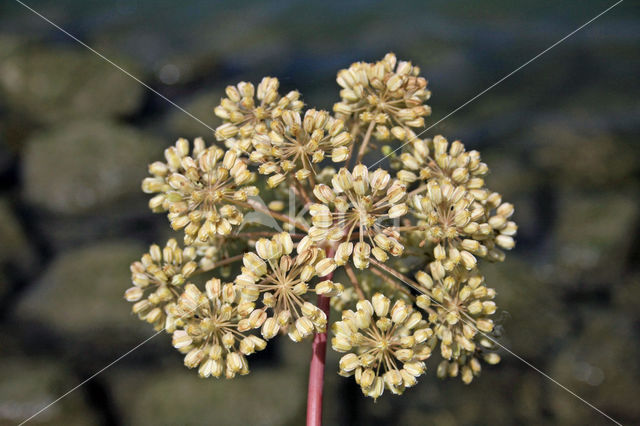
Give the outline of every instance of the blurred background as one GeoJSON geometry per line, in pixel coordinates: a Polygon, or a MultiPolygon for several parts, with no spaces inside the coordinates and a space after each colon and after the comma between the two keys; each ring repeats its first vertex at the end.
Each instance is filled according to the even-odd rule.
{"type": "MultiPolygon", "coordinates": [[[[154,242],[163,243],[170,234],[165,216],[151,214],[139,185],[148,164],[179,136],[213,139],[212,132],[13,0],[0,3],[0,425],[17,424],[153,334],[152,329],[132,316],[122,294],[129,285],[129,266],[154,242]]],[[[462,140],[469,149],[479,149],[492,172],[486,182],[516,206],[515,219],[520,227],[517,247],[503,264],[483,265],[489,285],[497,288],[502,344],[625,425],[640,420],[640,197],[640,103],[640,7],[626,1],[428,132],[462,140]]],[[[257,82],[264,74],[279,77],[283,91],[298,88],[308,105],[330,109],[338,95],[335,73],[356,60],[375,61],[390,50],[420,66],[433,92],[430,125],[611,5],[614,1],[377,1],[307,2],[27,0],[32,7],[214,128],[218,123],[212,112],[226,85],[244,80],[257,82]]],[[[303,424],[310,343],[294,345],[283,339],[252,361],[252,374],[232,381],[201,380],[185,367],[164,333],[153,339],[31,421],[35,425],[158,425],[253,424],[294,425],[303,424]]],[[[608,420],[507,352],[499,366],[489,367],[468,387],[457,380],[439,381],[435,376],[436,356],[418,386],[401,397],[386,395],[376,403],[362,397],[352,381],[335,375],[337,356],[330,351],[325,402],[325,424],[543,425],[610,424],[608,420]]]]}

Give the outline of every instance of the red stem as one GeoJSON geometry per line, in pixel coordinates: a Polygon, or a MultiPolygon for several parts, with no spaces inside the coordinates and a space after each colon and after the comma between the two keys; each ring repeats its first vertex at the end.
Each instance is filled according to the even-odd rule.
{"type": "MultiPolygon", "coordinates": [[[[322,426],[322,407],[325,361],[326,359],[327,331],[315,334],[312,346],[312,356],[310,364],[307,405],[307,413],[306,426],[322,426]]],[[[327,315],[327,327],[329,323],[330,303],[330,298],[318,294],[317,302],[317,306],[327,315]]],[[[328,251],[328,257],[332,257],[334,253],[333,248],[328,251]]],[[[333,276],[333,272],[324,278],[330,281],[333,276]]]]}

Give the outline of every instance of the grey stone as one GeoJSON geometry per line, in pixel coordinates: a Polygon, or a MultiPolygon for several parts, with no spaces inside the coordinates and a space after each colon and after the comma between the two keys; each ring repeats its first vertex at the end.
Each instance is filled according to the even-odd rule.
{"type": "MultiPolygon", "coordinates": [[[[8,53],[0,64],[0,90],[9,106],[39,122],[52,122],[82,117],[105,117],[129,115],[136,111],[141,104],[143,88],[140,84],[110,64],[89,51],[79,49],[64,49],[52,47],[30,47],[8,53]]],[[[116,59],[115,62],[134,74],[134,68],[129,62],[116,59]]]]}
{"type": "Polygon", "coordinates": [[[620,279],[632,242],[629,236],[634,232],[639,211],[637,199],[634,194],[621,191],[591,194],[563,193],[559,198],[558,215],[554,232],[556,240],[556,249],[548,270],[549,275],[554,281],[578,288],[590,285],[608,285],[620,279]]]}
{"type": "MultiPolygon", "coordinates": [[[[175,137],[184,137],[191,140],[196,137],[202,137],[209,143],[213,143],[215,139],[212,131],[192,117],[177,109],[172,109],[168,116],[166,121],[169,132],[175,137]]],[[[186,102],[182,106],[193,115],[214,129],[222,122],[219,118],[215,116],[213,110],[219,103],[224,93],[224,89],[217,89],[212,91],[208,91],[198,94],[186,102]]]]}
{"type": "Polygon", "coordinates": [[[531,137],[535,147],[533,158],[535,165],[548,174],[547,178],[552,180],[553,184],[559,187],[582,188],[604,187],[610,185],[620,184],[624,185],[628,184],[628,180],[640,167],[637,149],[633,144],[613,135],[605,129],[586,129],[582,128],[582,122],[591,120],[589,114],[583,116],[579,122],[572,125],[560,120],[546,120],[534,127],[531,137]]]}
{"type": "Polygon", "coordinates": [[[152,328],[132,315],[130,303],[126,302],[123,297],[124,292],[130,285],[130,276],[129,265],[143,254],[145,250],[141,245],[124,241],[116,241],[95,244],[87,247],[80,247],[62,254],[53,261],[40,278],[21,300],[17,308],[17,316],[22,319],[36,320],[64,335],[77,335],[90,336],[99,330],[104,339],[105,330],[110,330],[108,341],[129,341],[131,333],[137,336],[153,333],[152,328]]]}
{"type": "Polygon", "coordinates": [[[23,270],[29,267],[34,261],[34,255],[23,229],[16,216],[12,210],[10,201],[6,199],[0,199],[0,241],[3,241],[0,245],[0,266],[10,264],[23,270]]]}
{"type": "MultiPolygon", "coordinates": [[[[599,310],[585,310],[582,315],[585,326],[583,331],[572,339],[568,340],[553,362],[548,374],[604,412],[623,424],[634,424],[640,417],[640,407],[637,403],[637,396],[640,383],[640,369],[636,360],[640,358],[637,344],[638,336],[633,323],[625,315],[599,310]]],[[[549,383],[553,411],[560,424],[611,424],[606,418],[561,388],[549,383]]]]}
{"type": "Polygon", "coordinates": [[[551,347],[566,336],[570,330],[568,319],[562,301],[553,285],[539,269],[536,265],[526,261],[514,254],[509,254],[503,263],[482,263],[480,269],[484,275],[488,286],[496,289],[497,294],[495,299],[498,309],[494,317],[497,324],[503,331],[501,342],[517,353],[527,358],[539,359],[543,358],[551,347]]]}
{"type": "Polygon", "coordinates": [[[127,424],[142,425],[173,424],[198,425],[212,424],[231,425],[264,425],[301,424],[300,413],[304,413],[306,397],[306,378],[286,367],[266,366],[254,368],[249,357],[250,374],[230,380],[210,378],[206,379],[199,378],[196,371],[187,370],[182,364],[181,358],[175,357],[172,363],[165,365],[165,369],[152,371],[131,371],[119,370],[117,374],[110,374],[110,380],[113,384],[114,393],[124,415],[127,424]]]}
{"type": "MultiPolygon", "coordinates": [[[[18,424],[36,413],[75,386],[79,381],[68,369],[55,361],[30,359],[21,357],[5,357],[0,360],[3,369],[2,378],[0,382],[0,425],[5,426],[18,424]]],[[[80,390],[72,393],[33,418],[29,423],[52,425],[79,425],[95,424],[98,420],[87,405],[80,390]]]]}
{"type": "Polygon", "coordinates": [[[25,196],[30,203],[56,213],[80,213],[97,208],[109,202],[113,202],[126,195],[140,193],[141,180],[146,176],[148,163],[161,157],[162,145],[152,137],[128,126],[102,121],[82,121],[72,123],[38,134],[29,140],[25,155],[24,177],[25,183],[25,196]]]}

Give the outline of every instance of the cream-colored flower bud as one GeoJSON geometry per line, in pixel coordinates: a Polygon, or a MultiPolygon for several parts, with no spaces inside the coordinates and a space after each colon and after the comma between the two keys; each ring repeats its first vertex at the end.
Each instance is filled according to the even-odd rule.
{"type": "Polygon", "coordinates": [[[180,349],[188,346],[192,344],[192,339],[185,330],[176,330],[172,336],[172,344],[175,348],[180,349]]]}
{"type": "Polygon", "coordinates": [[[332,344],[332,348],[338,352],[345,352],[349,350],[351,350],[352,346],[349,339],[346,338],[342,336],[337,336],[333,338],[332,338],[331,342],[332,344]]]}
{"type": "Polygon", "coordinates": [[[499,363],[501,358],[498,354],[494,353],[486,353],[483,357],[484,361],[491,365],[494,365],[499,363]]]}
{"type": "Polygon", "coordinates": [[[393,219],[396,218],[403,216],[408,212],[408,208],[406,204],[404,203],[400,203],[402,204],[397,204],[393,206],[389,209],[388,214],[389,218],[393,219]]]}
{"type": "Polygon", "coordinates": [[[505,235],[498,235],[496,238],[496,244],[505,249],[508,250],[512,249],[515,245],[515,241],[514,240],[511,236],[505,235]]]}
{"type": "MultiPolygon", "coordinates": [[[[257,276],[261,276],[267,274],[267,266],[265,262],[260,258],[263,257],[251,252],[247,252],[243,257],[243,263],[246,268],[250,271],[257,276]]],[[[261,243],[260,248],[263,254],[267,254],[263,251],[266,249],[265,245],[261,243]]],[[[258,244],[256,244],[257,249],[258,244]]]]}
{"type": "Polygon", "coordinates": [[[345,146],[343,146],[332,149],[331,154],[331,158],[333,162],[341,162],[346,161],[349,155],[349,148],[345,146]]]}
{"type": "Polygon", "coordinates": [[[424,271],[418,271],[415,276],[417,281],[427,289],[431,289],[433,286],[433,281],[430,275],[428,274],[424,271]]]}
{"type": "Polygon", "coordinates": [[[313,243],[312,239],[307,236],[306,236],[301,240],[300,240],[296,249],[298,253],[301,253],[309,249],[313,244],[313,243]]]}
{"type": "Polygon", "coordinates": [[[267,318],[267,314],[265,310],[263,309],[259,309],[251,312],[248,319],[249,319],[249,323],[252,329],[260,328],[267,318]]]}
{"type": "Polygon", "coordinates": [[[255,303],[253,302],[243,302],[239,304],[238,303],[237,309],[238,313],[242,316],[244,317],[252,313],[255,308],[255,303]]]}
{"type": "Polygon", "coordinates": [[[373,255],[379,262],[383,262],[383,263],[387,261],[389,257],[384,250],[383,250],[376,246],[370,251],[373,255]]]}
{"type": "Polygon", "coordinates": [[[495,313],[497,308],[495,302],[491,301],[485,301],[482,303],[483,309],[483,313],[486,315],[491,315],[495,313]]]}
{"type": "Polygon", "coordinates": [[[416,330],[413,336],[416,343],[422,343],[427,340],[427,339],[433,335],[433,331],[429,328],[424,328],[422,329],[416,330]]]}
{"type": "Polygon", "coordinates": [[[477,262],[476,258],[470,252],[466,251],[461,251],[460,254],[460,258],[463,264],[467,270],[471,270],[472,269],[476,266],[477,262]]]}
{"type": "Polygon", "coordinates": [[[226,362],[227,369],[232,372],[237,373],[242,370],[244,365],[243,360],[240,354],[236,352],[233,352],[227,355],[226,362]]]}
{"type": "Polygon", "coordinates": [[[242,354],[246,355],[250,355],[254,353],[255,351],[255,345],[252,340],[247,337],[244,337],[240,342],[239,349],[242,354]]]}
{"type": "Polygon", "coordinates": [[[335,270],[337,266],[335,260],[332,258],[325,258],[317,263],[315,267],[316,273],[321,277],[325,276],[331,273],[335,270]]]}
{"type": "Polygon", "coordinates": [[[334,257],[335,263],[338,265],[342,265],[346,264],[349,258],[353,251],[353,243],[349,242],[344,242],[339,244],[334,257]]]}
{"type": "Polygon", "coordinates": [[[297,331],[302,338],[304,338],[312,334],[314,329],[314,325],[310,319],[306,317],[301,317],[296,320],[295,325],[297,331]]]}
{"type": "Polygon", "coordinates": [[[402,377],[399,371],[394,369],[392,370],[388,370],[384,375],[384,380],[387,385],[392,386],[398,386],[402,384],[402,377]]]}
{"type": "Polygon", "coordinates": [[[397,300],[394,304],[391,310],[391,318],[393,322],[397,324],[405,321],[410,313],[410,309],[403,300],[397,300]]]}
{"type": "Polygon", "coordinates": [[[360,366],[359,358],[355,353],[350,353],[345,355],[340,359],[339,363],[339,367],[341,371],[346,372],[350,372],[354,370],[360,366]]]}
{"type": "Polygon", "coordinates": [[[487,333],[492,331],[494,327],[493,321],[489,319],[481,319],[477,320],[476,325],[479,330],[483,332],[487,332],[487,333]]]}
{"type": "Polygon", "coordinates": [[[429,265],[431,273],[431,276],[436,280],[440,280],[444,278],[445,274],[445,270],[441,262],[437,261],[433,262],[432,261],[429,265]]]}
{"type": "Polygon", "coordinates": [[[416,305],[420,308],[426,311],[429,308],[430,304],[430,299],[427,295],[421,294],[423,295],[419,295],[416,299],[416,305]]]}
{"type": "Polygon", "coordinates": [[[135,302],[141,299],[143,295],[143,290],[139,287],[135,286],[126,290],[125,295],[125,299],[129,302],[135,302]]]}
{"type": "Polygon", "coordinates": [[[280,327],[275,319],[271,317],[266,319],[262,326],[261,334],[264,338],[268,340],[276,336],[279,331],[280,327]]]}
{"type": "Polygon", "coordinates": [[[292,293],[298,296],[305,295],[308,291],[308,286],[305,282],[301,282],[292,287],[292,293]]]}
{"type": "Polygon", "coordinates": [[[286,178],[285,174],[278,173],[271,176],[267,179],[267,184],[270,188],[274,188],[281,184],[286,178]]]}
{"type": "Polygon", "coordinates": [[[381,293],[376,293],[371,300],[373,308],[375,312],[378,317],[385,317],[388,313],[391,305],[391,301],[385,296],[381,293]]]}
{"type": "Polygon", "coordinates": [[[372,189],[377,191],[381,191],[386,188],[390,181],[390,176],[388,172],[382,169],[377,169],[372,173],[370,181],[372,189]]]}
{"type": "Polygon", "coordinates": [[[364,387],[363,390],[367,396],[374,398],[374,400],[381,396],[383,394],[384,390],[384,380],[380,377],[376,377],[373,384],[368,388],[365,391],[364,387]]]}
{"type": "Polygon", "coordinates": [[[184,365],[189,368],[193,368],[199,365],[206,355],[204,351],[198,348],[195,348],[188,352],[184,359],[184,365]]]}
{"type": "Polygon", "coordinates": [[[363,389],[365,388],[369,388],[373,383],[376,377],[375,373],[372,369],[368,368],[363,370],[360,376],[360,383],[359,383],[363,389]]]}
{"type": "Polygon", "coordinates": [[[282,232],[273,237],[277,240],[282,247],[283,253],[287,255],[291,254],[293,250],[294,245],[290,234],[286,232],[282,232]]]}

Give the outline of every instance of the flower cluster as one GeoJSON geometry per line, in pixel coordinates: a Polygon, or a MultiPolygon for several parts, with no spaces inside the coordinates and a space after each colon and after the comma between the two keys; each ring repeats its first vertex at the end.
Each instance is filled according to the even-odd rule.
{"type": "Polygon", "coordinates": [[[332,178],[332,187],[322,184],[317,184],[312,192],[321,203],[311,204],[310,211],[313,225],[309,230],[309,237],[315,241],[329,240],[337,244],[335,259],[336,265],[345,265],[351,256],[357,269],[368,268],[370,255],[383,262],[388,259],[388,253],[397,256],[402,254],[404,247],[398,242],[399,234],[384,221],[400,218],[408,212],[408,206],[403,202],[406,196],[406,186],[398,181],[392,181],[388,172],[379,168],[370,175],[365,165],[356,165],[351,173],[344,167],[332,178]],[[355,245],[351,240],[352,236],[357,236],[355,245]]]}
{"type": "Polygon", "coordinates": [[[341,102],[334,104],[334,111],[341,117],[351,117],[356,116],[363,124],[375,126],[375,135],[378,140],[385,140],[396,139],[402,141],[415,137],[415,133],[410,129],[424,127],[424,117],[430,115],[432,109],[423,103],[430,98],[426,79],[419,76],[420,68],[406,61],[398,61],[394,54],[387,54],[382,60],[375,63],[358,62],[338,72],[337,81],[342,88],[340,92],[341,102]]]}
{"type": "Polygon", "coordinates": [[[296,179],[300,181],[304,181],[317,172],[313,165],[323,161],[329,155],[335,163],[346,160],[349,151],[347,147],[351,141],[351,135],[345,131],[343,121],[332,117],[325,111],[317,111],[312,109],[306,111],[303,118],[297,111],[285,111],[282,115],[281,119],[273,122],[269,134],[257,137],[254,144],[256,150],[250,155],[251,160],[260,165],[258,169],[259,173],[270,176],[267,181],[270,187],[276,187],[285,180],[288,173],[293,172],[296,179]]]}
{"type": "Polygon", "coordinates": [[[395,394],[401,394],[407,388],[415,385],[419,376],[426,372],[424,361],[431,356],[431,348],[425,343],[433,335],[433,331],[423,319],[421,314],[403,301],[398,299],[392,306],[390,299],[380,293],[376,293],[371,299],[358,302],[356,311],[348,310],[343,312],[341,321],[334,323],[332,327],[335,336],[332,340],[333,349],[339,352],[349,352],[340,359],[339,368],[340,374],[347,377],[354,375],[364,394],[376,399],[382,395],[385,387],[395,394]]]}
{"type": "Polygon", "coordinates": [[[218,235],[229,235],[234,225],[239,225],[243,218],[242,212],[233,202],[245,202],[248,197],[258,195],[258,188],[248,185],[255,180],[255,174],[248,170],[246,162],[240,158],[235,151],[225,151],[216,147],[199,149],[201,144],[197,143],[192,156],[189,155],[189,143],[181,138],[175,146],[165,151],[166,163],[155,162],[149,167],[153,177],[143,180],[143,190],[148,193],[160,193],[149,202],[152,209],[160,208],[169,211],[168,217],[174,230],[184,229],[185,244],[191,244],[197,241],[206,242],[218,235]]]}
{"type": "Polygon", "coordinates": [[[278,78],[264,77],[257,88],[257,93],[253,84],[248,82],[241,82],[236,86],[228,86],[225,91],[227,97],[222,99],[220,105],[214,109],[215,114],[225,122],[214,131],[217,141],[223,141],[228,148],[240,152],[248,152],[252,151],[257,135],[265,135],[268,131],[268,123],[282,116],[284,112],[289,111],[299,112],[303,105],[298,91],[292,91],[283,97],[278,93],[279,83],[278,78]]]}
{"type": "Polygon", "coordinates": [[[249,373],[247,358],[283,334],[296,343],[331,329],[333,349],[343,354],[337,369],[341,376],[353,377],[365,395],[377,399],[386,391],[400,395],[425,373],[432,354],[437,377],[459,377],[468,384],[481,372],[481,361],[497,364],[495,321],[496,292],[487,285],[481,271],[483,261],[502,261],[515,244],[514,206],[486,186],[488,168],[476,150],[467,150],[460,141],[449,142],[444,136],[418,138],[431,109],[425,103],[431,95],[418,67],[389,54],[376,63],[357,62],[338,73],[340,97],[332,112],[306,108],[296,90],[280,96],[278,79],[266,77],[256,86],[245,81],[229,88],[214,113],[224,121],[215,131],[216,143],[180,139],[165,151],[165,160],[152,163],[141,189],[153,196],[148,204],[153,212],[166,213],[172,228],[183,235],[184,248],[173,238],[162,248],[155,245],[131,267],[133,286],[124,293],[138,317],[170,333],[188,368],[197,368],[201,377],[232,377],[249,373]],[[365,154],[383,143],[402,152],[389,155],[392,168],[370,168],[363,164],[365,154]],[[339,312],[330,314],[327,305],[339,312]]]}
{"type": "Polygon", "coordinates": [[[309,336],[314,332],[324,332],[327,321],[326,314],[316,306],[303,298],[309,291],[326,296],[338,295],[343,289],[342,284],[334,283],[330,280],[319,282],[310,289],[310,281],[316,274],[316,265],[322,261],[324,251],[316,247],[310,246],[310,239],[298,243],[296,256],[292,258],[293,242],[289,233],[279,233],[271,239],[262,238],[256,242],[256,253],[250,252],[244,255],[242,272],[236,279],[236,284],[240,287],[243,301],[254,302],[260,299],[264,307],[256,311],[265,318],[262,322],[262,336],[267,339],[273,338],[279,331],[286,332],[292,340],[297,342],[309,336]]]}
{"type": "Polygon", "coordinates": [[[165,321],[167,317],[165,310],[166,306],[175,301],[182,292],[182,287],[187,279],[197,270],[197,264],[194,260],[197,254],[192,246],[182,250],[175,239],[170,239],[162,249],[156,244],[151,246],[149,252],[143,255],[140,261],[135,262],[130,266],[133,286],[125,291],[125,299],[130,302],[134,302],[132,309],[133,313],[137,314],[141,319],[153,324],[156,329],[162,329],[165,325],[165,321]]]}
{"type": "Polygon", "coordinates": [[[206,294],[203,294],[194,284],[188,284],[178,302],[175,313],[182,318],[184,325],[173,331],[173,346],[185,354],[184,363],[188,368],[200,367],[198,371],[201,377],[219,377],[234,378],[237,374],[244,375],[249,372],[246,356],[266,348],[266,341],[255,335],[246,333],[255,327],[250,318],[252,303],[241,303],[238,288],[232,283],[224,284],[218,279],[212,279],[206,283],[206,294]]]}

